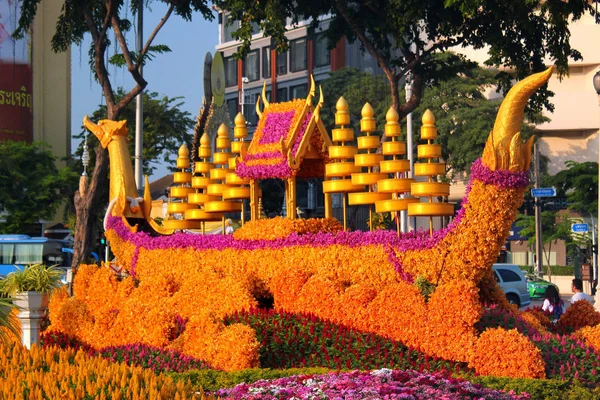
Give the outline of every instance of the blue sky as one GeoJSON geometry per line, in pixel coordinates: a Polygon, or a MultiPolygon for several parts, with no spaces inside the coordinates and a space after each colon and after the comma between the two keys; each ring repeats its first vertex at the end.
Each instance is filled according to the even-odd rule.
{"type": "MultiPolygon", "coordinates": [[[[148,83],[146,90],[171,97],[184,97],[182,109],[191,113],[194,119],[197,115],[203,96],[203,67],[205,54],[209,52],[214,53],[218,40],[218,26],[216,18],[210,22],[203,19],[200,13],[194,15],[190,23],[172,14],[152,44],[164,44],[170,47],[172,52],[158,56],[144,67],[144,76],[148,83]]],[[[99,104],[104,104],[99,84],[94,80],[88,62],[89,37],[80,47],[72,47],[72,91],[71,126],[73,136],[80,133],[84,115],[92,114],[99,104]]],[[[160,2],[153,2],[150,10],[144,14],[144,39],[147,39],[166,11],[166,6],[160,2]]],[[[135,85],[127,70],[111,67],[110,72],[114,89],[122,85],[127,91],[135,85]]],[[[157,169],[150,180],[154,180],[167,173],[166,166],[157,169]]],[[[129,44],[135,51],[135,38],[132,32],[129,38],[129,44]]],[[[111,47],[110,55],[115,54],[114,43],[111,47]]],[[[79,143],[73,141],[73,150],[79,143]]]]}

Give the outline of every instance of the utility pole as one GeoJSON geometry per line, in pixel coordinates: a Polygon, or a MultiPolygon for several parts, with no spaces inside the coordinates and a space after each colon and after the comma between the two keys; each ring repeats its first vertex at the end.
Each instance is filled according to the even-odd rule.
{"type": "MultiPolygon", "coordinates": [[[[543,271],[543,243],[542,232],[541,209],[540,197],[534,197],[535,211],[536,240],[536,252],[535,273],[540,277],[542,277],[543,271]]],[[[540,164],[539,143],[537,140],[534,146],[534,155],[535,161],[534,165],[535,183],[535,188],[540,188],[540,164]]]]}
{"type": "MultiPolygon", "coordinates": [[[[142,155],[143,141],[143,92],[140,92],[136,97],[136,120],[135,143],[135,158],[134,156],[135,181],[139,196],[143,193],[142,190],[143,182],[142,178],[143,168],[142,169],[143,161],[142,155]]],[[[143,47],[143,8],[144,4],[143,0],[138,0],[137,31],[136,49],[139,55],[142,51],[143,47]]],[[[139,71],[142,76],[142,62],[140,61],[139,71]]]]}
{"type": "MultiPolygon", "coordinates": [[[[407,153],[410,166],[410,170],[407,177],[411,179],[414,177],[414,171],[413,137],[412,122],[412,112],[406,116],[407,132],[406,136],[407,138],[407,153]]],[[[411,230],[416,230],[416,217],[409,217],[406,210],[401,212],[401,232],[407,232],[411,230]]],[[[406,94],[405,98],[408,103],[412,95],[412,77],[410,73],[406,75],[406,83],[405,88],[406,94]]],[[[407,197],[406,193],[403,197],[407,197]]]]}

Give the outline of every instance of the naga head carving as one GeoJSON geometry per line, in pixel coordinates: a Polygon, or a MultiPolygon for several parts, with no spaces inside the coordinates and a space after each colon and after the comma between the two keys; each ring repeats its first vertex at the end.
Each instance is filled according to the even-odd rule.
{"type": "Polygon", "coordinates": [[[107,120],[100,120],[97,124],[91,121],[86,115],[83,120],[84,126],[93,133],[99,140],[104,149],[106,148],[114,136],[122,136],[127,137],[128,131],[126,124],[128,124],[126,120],[119,121],[107,120]]]}
{"type": "Polygon", "coordinates": [[[514,85],[508,93],[500,106],[493,129],[488,138],[482,157],[483,164],[491,170],[509,170],[514,172],[525,171],[529,169],[534,136],[530,138],[526,143],[522,143],[520,132],[525,106],[530,96],[540,87],[547,82],[552,74],[552,66],[545,71],[531,75],[514,85]]]}

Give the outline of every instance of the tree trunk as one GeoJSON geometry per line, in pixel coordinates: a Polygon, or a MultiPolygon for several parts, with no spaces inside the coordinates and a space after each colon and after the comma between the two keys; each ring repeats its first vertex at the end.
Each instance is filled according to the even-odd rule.
{"type": "Polygon", "coordinates": [[[76,220],[74,242],[74,251],[71,266],[75,275],[78,266],[88,258],[92,249],[92,231],[99,207],[98,201],[103,190],[106,190],[108,181],[108,152],[99,143],[96,148],[96,165],[92,174],[89,185],[83,194],[77,191],[75,195],[76,220]]]}

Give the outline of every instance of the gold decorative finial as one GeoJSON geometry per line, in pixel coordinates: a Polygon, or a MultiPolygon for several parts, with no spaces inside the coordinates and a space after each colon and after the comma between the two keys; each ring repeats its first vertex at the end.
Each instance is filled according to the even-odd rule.
{"type": "Polygon", "coordinates": [[[267,109],[269,106],[269,101],[267,100],[266,91],[266,80],[263,85],[262,93],[261,94],[264,105],[264,109],[263,111],[267,109]]]}
{"type": "Polygon", "coordinates": [[[209,135],[205,132],[202,136],[200,140],[200,142],[201,146],[206,147],[210,147],[210,139],[209,135]]]}
{"type": "Polygon", "coordinates": [[[386,114],[386,124],[384,128],[385,134],[388,137],[394,137],[399,136],[401,132],[401,128],[399,122],[399,115],[394,107],[390,107],[390,108],[386,114]]]}
{"type": "Polygon", "coordinates": [[[226,124],[222,123],[219,127],[217,133],[217,134],[219,138],[223,138],[228,136],[229,129],[226,124]]]}
{"type": "Polygon", "coordinates": [[[324,102],[324,98],[322,88],[323,87],[319,86],[320,95],[318,104],[317,105],[314,112],[315,114],[315,121],[319,121],[320,119],[320,111],[324,102]]]}
{"type": "Polygon", "coordinates": [[[178,155],[180,158],[184,158],[189,156],[189,151],[186,144],[182,144],[179,149],[178,151],[178,155]]]}
{"type": "Polygon", "coordinates": [[[336,110],[339,112],[348,111],[349,107],[347,101],[343,98],[345,97],[340,97],[337,102],[336,105],[336,110]]]}
{"type": "Polygon", "coordinates": [[[307,94],[306,104],[310,106],[311,104],[312,106],[312,98],[314,97],[316,88],[315,87],[315,83],[313,75],[311,73],[310,77],[310,81],[311,81],[310,85],[310,89],[308,95],[307,94]]]}
{"type": "Polygon", "coordinates": [[[364,118],[373,118],[374,116],[374,111],[371,105],[367,101],[363,107],[361,111],[361,116],[364,118]]]}
{"type": "Polygon", "coordinates": [[[515,142],[515,138],[521,127],[525,106],[529,98],[536,90],[547,82],[552,74],[552,66],[545,71],[531,75],[514,85],[504,99],[499,109],[493,129],[488,138],[482,157],[482,163],[492,170],[501,170],[522,171],[528,169],[531,158],[531,148],[533,144],[532,139],[525,144],[515,142]]]}
{"type": "Polygon", "coordinates": [[[430,125],[435,125],[436,120],[434,114],[430,111],[432,110],[427,109],[423,115],[422,118],[422,124],[425,125],[429,126],[430,125]]]}
{"type": "Polygon", "coordinates": [[[243,139],[247,137],[248,135],[248,129],[246,124],[246,120],[241,112],[239,112],[236,116],[234,122],[235,126],[234,127],[234,138],[239,139],[243,139]]]}
{"type": "Polygon", "coordinates": [[[260,109],[260,102],[261,98],[262,97],[258,96],[257,97],[255,108],[256,114],[257,114],[259,119],[262,118],[262,113],[260,109]]]}
{"type": "Polygon", "coordinates": [[[361,111],[362,117],[360,121],[361,132],[365,132],[370,133],[374,132],[376,128],[376,121],[374,117],[374,111],[371,105],[367,102],[363,107],[361,111]]]}

